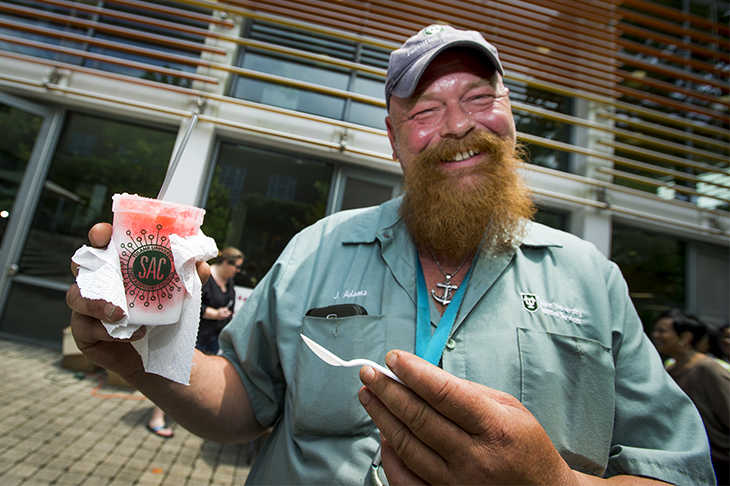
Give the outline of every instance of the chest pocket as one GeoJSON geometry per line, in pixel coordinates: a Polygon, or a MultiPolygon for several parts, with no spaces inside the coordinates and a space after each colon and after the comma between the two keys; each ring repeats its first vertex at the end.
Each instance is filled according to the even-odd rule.
{"type": "Polygon", "coordinates": [[[601,475],[605,469],[612,436],[615,398],[614,385],[615,372],[610,348],[597,341],[581,337],[551,333],[540,330],[518,329],[518,336],[521,373],[521,402],[539,421],[558,450],[571,467],[587,473],[601,475]]]}
{"type": "MultiPolygon", "coordinates": [[[[295,433],[343,436],[367,435],[375,426],[357,399],[357,393],[362,385],[359,379],[359,367],[348,368],[331,366],[323,361],[300,339],[297,351],[295,378],[292,387],[292,426],[295,433]]],[[[383,364],[385,355],[385,331],[381,316],[364,315],[339,318],[324,318],[304,316],[301,333],[343,359],[365,358],[383,364]]]]}

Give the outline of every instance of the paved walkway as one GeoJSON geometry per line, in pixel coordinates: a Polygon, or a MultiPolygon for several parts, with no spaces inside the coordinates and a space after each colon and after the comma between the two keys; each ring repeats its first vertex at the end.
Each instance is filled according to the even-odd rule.
{"type": "Polygon", "coordinates": [[[195,436],[173,423],[175,437],[166,440],[150,433],[145,426],[154,405],[140,394],[123,388],[103,386],[103,375],[70,371],[60,367],[61,351],[5,339],[0,339],[0,354],[2,361],[0,368],[0,486],[29,485],[167,485],[182,486],[243,484],[250,469],[249,458],[252,448],[249,444],[227,445],[206,441],[195,436]]]}

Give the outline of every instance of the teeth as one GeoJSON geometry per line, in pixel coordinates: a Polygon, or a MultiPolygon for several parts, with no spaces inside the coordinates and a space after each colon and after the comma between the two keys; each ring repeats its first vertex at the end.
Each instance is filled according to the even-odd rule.
{"type": "Polygon", "coordinates": [[[478,154],[480,152],[476,152],[472,150],[467,151],[469,152],[463,152],[456,155],[455,156],[450,162],[456,162],[461,161],[470,157],[472,157],[478,154]]]}

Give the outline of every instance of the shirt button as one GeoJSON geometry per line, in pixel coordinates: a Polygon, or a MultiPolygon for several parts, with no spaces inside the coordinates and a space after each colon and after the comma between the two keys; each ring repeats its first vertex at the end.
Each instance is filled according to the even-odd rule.
{"type": "Polygon", "coordinates": [[[452,350],[456,347],[456,341],[452,338],[451,338],[447,341],[446,346],[447,349],[452,350]]]}

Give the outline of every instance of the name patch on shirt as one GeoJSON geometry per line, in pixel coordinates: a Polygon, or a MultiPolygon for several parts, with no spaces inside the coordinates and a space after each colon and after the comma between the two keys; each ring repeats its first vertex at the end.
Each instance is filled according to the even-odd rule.
{"type": "Polygon", "coordinates": [[[367,296],[367,290],[358,290],[360,291],[352,290],[346,290],[343,295],[340,295],[340,294],[339,290],[335,296],[334,295],[334,300],[336,300],[340,298],[340,297],[345,298],[352,298],[356,297],[367,296]]]}
{"type": "Polygon", "coordinates": [[[521,293],[523,306],[528,312],[533,313],[540,310],[546,315],[564,320],[579,325],[581,324],[583,315],[580,310],[559,304],[555,302],[547,302],[543,300],[535,294],[525,293],[521,293]]]}

